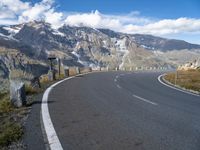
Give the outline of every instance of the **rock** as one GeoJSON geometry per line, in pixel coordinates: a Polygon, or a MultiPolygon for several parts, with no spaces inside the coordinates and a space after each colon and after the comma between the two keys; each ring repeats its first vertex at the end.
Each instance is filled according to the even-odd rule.
{"type": "Polygon", "coordinates": [[[23,107],[21,106],[26,105],[26,98],[25,85],[24,83],[18,80],[11,80],[10,83],[10,99],[12,104],[16,107],[23,107]]]}
{"type": "Polygon", "coordinates": [[[41,88],[41,86],[40,82],[39,77],[34,77],[31,81],[31,86],[34,88],[41,88]]]}

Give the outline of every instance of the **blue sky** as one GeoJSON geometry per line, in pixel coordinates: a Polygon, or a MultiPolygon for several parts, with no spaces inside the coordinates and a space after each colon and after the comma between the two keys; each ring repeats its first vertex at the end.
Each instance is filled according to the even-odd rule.
{"type": "Polygon", "coordinates": [[[57,28],[61,25],[65,24],[73,26],[87,26],[97,28],[108,28],[117,31],[135,34],[133,33],[150,34],[163,37],[182,39],[192,43],[196,43],[200,44],[200,0],[0,0],[0,24],[13,24],[42,19],[52,24],[53,27],[57,28]]]}
{"type": "Polygon", "coordinates": [[[137,11],[141,12],[141,15],[158,18],[168,18],[173,19],[171,18],[186,17],[190,17],[199,18],[200,16],[200,0],[57,0],[56,3],[60,5],[59,9],[63,11],[69,11],[88,12],[92,10],[98,10],[103,13],[108,13],[112,14],[117,13],[128,13],[133,11],[137,11]]]}

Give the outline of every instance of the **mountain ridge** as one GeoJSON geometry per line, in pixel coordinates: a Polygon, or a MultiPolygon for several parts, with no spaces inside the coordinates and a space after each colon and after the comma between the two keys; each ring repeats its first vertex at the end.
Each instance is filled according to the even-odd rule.
{"type": "Polygon", "coordinates": [[[52,28],[50,24],[42,21],[33,21],[31,22],[9,26],[0,26],[0,48],[15,49],[29,57],[31,57],[44,63],[48,63],[47,59],[49,55],[53,55],[61,59],[62,65],[67,66],[89,66],[93,68],[102,67],[107,67],[114,68],[119,67],[120,69],[127,68],[159,68],[157,67],[172,68],[178,66],[182,61],[182,57],[178,57],[182,54],[190,56],[192,58],[184,58],[184,61],[188,61],[197,57],[199,57],[200,45],[193,44],[180,40],[167,39],[151,35],[135,34],[129,34],[117,32],[107,29],[97,29],[89,27],[78,27],[65,25],[57,29],[52,28]]]}

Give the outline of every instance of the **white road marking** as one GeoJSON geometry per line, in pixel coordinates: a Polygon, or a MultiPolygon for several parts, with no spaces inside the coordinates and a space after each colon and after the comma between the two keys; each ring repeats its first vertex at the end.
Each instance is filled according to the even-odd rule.
{"type": "Polygon", "coordinates": [[[117,87],[121,89],[121,86],[117,84],[117,87]]]}
{"type": "Polygon", "coordinates": [[[196,96],[200,97],[200,95],[193,93],[190,92],[185,90],[180,89],[168,84],[163,82],[161,79],[165,74],[161,74],[163,75],[158,76],[158,81],[162,84],[173,89],[177,90],[181,92],[195,96],[196,96]]]}
{"type": "Polygon", "coordinates": [[[133,98],[134,97],[145,102],[149,103],[153,105],[159,105],[156,103],[146,99],[133,94],[133,98]]]}
{"type": "Polygon", "coordinates": [[[47,138],[50,150],[63,150],[63,148],[60,142],[55,130],[52,122],[51,119],[49,112],[48,105],[48,98],[49,94],[54,87],[63,82],[70,79],[74,78],[78,76],[85,75],[93,72],[89,72],[89,73],[80,74],[75,76],[64,79],[52,85],[45,91],[42,99],[41,110],[42,119],[44,128],[47,138]]]}
{"type": "Polygon", "coordinates": [[[117,82],[117,79],[115,77],[114,81],[117,82]]]}
{"type": "Polygon", "coordinates": [[[42,114],[42,118],[44,127],[47,137],[49,144],[50,149],[52,150],[56,149],[61,150],[63,150],[62,146],[58,138],[52,122],[51,119],[49,112],[48,105],[48,96],[53,87],[54,86],[50,86],[45,92],[43,96],[41,108],[42,114]]]}

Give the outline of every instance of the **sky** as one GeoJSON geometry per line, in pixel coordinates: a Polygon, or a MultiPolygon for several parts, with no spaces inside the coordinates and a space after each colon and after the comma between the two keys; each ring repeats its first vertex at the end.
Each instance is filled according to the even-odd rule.
{"type": "Polygon", "coordinates": [[[52,27],[57,28],[64,24],[72,26],[88,26],[94,28],[107,28],[115,31],[133,34],[135,33],[146,34],[150,34],[163,37],[177,39],[181,39],[193,43],[200,44],[200,0],[0,0],[0,24],[3,25],[17,24],[34,20],[44,20],[52,24],[52,27]]]}

